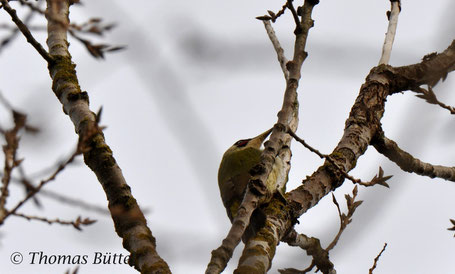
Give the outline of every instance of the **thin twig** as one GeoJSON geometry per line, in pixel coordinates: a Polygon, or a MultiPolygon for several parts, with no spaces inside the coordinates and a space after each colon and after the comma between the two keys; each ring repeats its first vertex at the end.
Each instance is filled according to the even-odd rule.
{"type": "MultiPolygon", "coordinates": [[[[34,186],[27,178],[26,180],[25,171],[22,165],[21,164],[18,168],[19,174],[21,178],[22,179],[18,180],[12,177],[11,180],[13,182],[17,182],[21,183],[24,187],[25,192],[26,194],[32,190],[33,188],[34,190],[34,186]]],[[[35,197],[32,198],[35,204],[39,209],[42,206],[35,194],[35,197]]]]}
{"type": "Polygon", "coordinates": [[[76,157],[77,156],[83,152],[78,148],[76,150],[65,163],[59,165],[58,167],[51,176],[44,180],[40,182],[41,183],[28,193],[26,197],[22,200],[11,210],[7,212],[5,217],[3,218],[5,219],[12,214],[16,213],[17,210],[27,201],[37,193],[39,192],[44,185],[53,180],[54,180],[59,173],[64,170],[65,167],[73,161],[76,157]]]}
{"type": "MultiPolygon", "coordinates": [[[[30,8],[30,10],[36,12],[40,14],[45,15],[45,11],[39,8],[41,7],[34,5],[33,4],[28,2],[24,0],[19,0],[20,4],[23,5],[24,5],[30,8]]],[[[38,6],[40,3],[41,2],[38,2],[38,6]]]]}
{"type": "Polygon", "coordinates": [[[325,250],[328,252],[329,251],[335,247],[338,242],[339,239],[346,228],[348,224],[352,222],[352,217],[355,212],[355,210],[364,202],[362,201],[355,201],[356,197],[357,197],[358,191],[357,186],[355,186],[352,192],[352,196],[346,194],[345,197],[348,211],[347,215],[341,212],[340,206],[339,205],[335,197],[332,192],[332,199],[337,208],[340,220],[340,226],[339,230],[337,234],[332,241],[327,247],[325,250]]]}
{"type": "MultiPolygon", "coordinates": [[[[16,111],[12,110],[15,125],[12,129],[5,132],[4,135],[6,143],[7,144],[3,146],[3,150],[5,155],[4,164],[4,174],[1,181],[2,185],[0,199],[0,224],[2,224],[8,215],[5,206],[7,198],[9,194],[9,184],[11,180],[11,174],[14,168],[21,164],[21,160],[17,160],[16,155],[19,144],[19,138],[16,134],[26,125],[26,115],[16,111]]],[[[3,103],[8,104],[6,100],[3,103]]]]}
{"type": "Polygon", "coordinates": [[[287,6],[289,10],[290,10],[292,14],[296,25],[296,28],[295,33],[300,32],[302,27],[301,24],[298,14],[293,5],[293,0],[287,0],[287,6]]]}
{"type": "Polygon", "coordinates": [[[385,250],[387,246],[387,243],[385,243],[384,246],[378,255],[375,257],[373,266],[369,269],[369,274],[372,274],[377,265],[377,263],[380,257],[385,250]]]}
{"type": "Polygon", "coordinates": [[[389,14],[388,12],[389,22],[388,29],[386,35],[383,46],[382,53],[379,63],[379,65],[384,64],[388,64],[390,59],[393,44],[396,32],[397,25],[398,23],[398,19],[400,11],[401,11],[400,0],[390,0],[391,4],[391,10],[389,14]]]}
{"type": "MultiPolygon", "coordinates": [[[[275,14],[273,14],[272,21],[273,22],[275,22],[277,18],[284,14],[284,13],[287,8],[287,3],[285,3],[279,11],[275,14]]],[[[269,13],[270,15],[270,12],[269,13]]]]}
{"type": "Polygon", "coordinates": [[[270,20],[274,23],[276,22],[277,18],[284,14],[284,13],[288,6],[288,5],[287,1],[282,7],[282,9],[278,11],[279,12],[275,14],[273,11],[269,10],[268,9],[268,14],[270,15],[259,16],[255,18],[259,20],[266,21],[270,20]]]}
{"type": "Polygon", "coordinates": [[[31,220],[35,220],[47,223],[51,225],[56,223],[62,225],[71,225],[78,230],[82,230],[81,225],[90,225],[96,222],[96,220],[92,220],[88,218],[83,219],[80,217],[76,217],[78,218],[74,221],[64,221],[57,218],[58,219],[48,219],[44,217],[32,216],[27,215],[19,213],[16,212],[11,214],[15,216],[24,218],[30,221],[31,220]]]}
{"type": "Polygon", "coordinates": [[[343,168],[339,166],[331,156],[331,155],[324,154],[319,151],[306,143],[303,139],[299,138],[291,129],[287,129],[287,133],[289,134],[297,141],[312,152],[318,155],[321,159],[325,159],[339,171],[343,174],[344,177],[348,179],[355,184],[358,184],[367,187],[373,186],[379,184],[384,186],[389,187],[385,182],[393,176],[383,176],[383,171],[381,167],[379,167],[379,172],[373,179],[368,182],[364,182],[349,175],[343,168]]]}
{"type": "MultiPolygon", "coordinates": [[[[19,30],[15,25],[9,24],[2,24],[0,27],[3,29],[8,29],[11,31],[9,35],[7,37],[3,38],[1,42],[0,43],[0,52],[2,51],[4,47],[8,44],[18,35],[19,31],[19,30]]],[[[32,11],[31,11],[25,16],[24,23],[24,24],[28,24],[31,20],[33,17],[35,13],[32,11]]]]}
{"type": "Polygon", "coordinates": [[[324,154],[320,152],[319,151],[308,144],[302,139],[295,134],[292,130],[288,129],[287,128],[287,133],[291,135],[295,140],[299,142],[306,148],[312,152],[318,155],[321,159],[326,158],[326,159],[329,158],[329,155],[324,154]]]}
{"type": "MultiPolygon", "coordinates": [[[[110,214],[109,210],[104,207],[95,204],[91,204],[86,202],[82,200],[77,199],[55,192],[54,192],[44,189],[39,192],[40,196],[44,196],[50,198],[51,198],[59,202],[78,207],[85,210],[101,214],[106,216],[110,216],[110,214]]],[[[144,208],[144,214],[147,214],[148,210],[144,208]]]]}
{"type": "Polygon", "coordinates": [[[284,54],[284,51],[279,41],[271,24],[269,20],[263,20],[264,25],[269,38],[270,39],[277,54],[278,60],[280,64],[281,69],[282,69],[284,76],[287,82],[289,79],[289,72],[286,67],[286,65],[288,61],[284,54]]]}
{"type": "Polygon", "coordinates": [[[15,10],[9,5],[7,0],[0,0],[2,4],[5,11],[9,14],[13,21],[26,38],[27,40],[38,52],[48,63],[52,63],[53,62],[53,58],[33,36],[30,31],[25,24],[21,21],[17,15],[16,10],[15,10]]]}
{"type": "MultiPolygon", "coordinates": [[[[312,152],[318,155],[321,159],[325,159],[331,164],[339,170],[343,175],[345,177],[351,181],[355,184],[362,184],[361,180],[353,177],[346,173],[346,171],[337,165],[333,159],[329,155],[321,153],[320,151],[314,148],[308,144],[302,139],[297,136],[292,130],[288,129],[287,132],[289,134],[297,141],[302,144],[305,148],[309,149],[312,152]]],[[[367,184],[365,183],[363,183],[363,184],[367,184]]]]}
{"type": "Polygon", "coordinates": [[[449,110],[451,114],[455,114],[455,108],[451,106],[449,106],[438,100],[435,93],[430,85],[428,85],[428,89],[426,89],[419,87],[413,89],[411,90],[415,92],[420,94],[416,95],[418,97],[425,100],[427,103],[432,104],[438,105],[443,108],[449,110]]]}
{"type": "Polygon", "coordinates": [[[69,29],[68,28],[68,33],[73,37],[83,44],[91,55],[96,58],[100,58],[103,59],[104,57],[104,53],[109,52],[119,51],[124,49],[127,47],[123,46],[113,46],[106,44],[94,44],[89,40],[83,38],[76,34],[73,30],[69,29]]]}
{"type": "MultiPolygon", "coordinates": [[[[110,215],[109,210],[102,206],[97,205],[88,203],[82,200],[77,199],[63,194],[51,191],[52,190],[41,189],[38,194],[38,195],[53,199],[61,203],[81,208],[85,210],[93,212],[104,215],[110,215]]],[[[27,193],[36,188],[29,178],[30,176],[26,175],[24,170],[19,165],[20,178],[14,177],[10,178],[12,182],[17,183],[24,185],[27,193]]],[[[52,173],[60,164],[55,164],[51,167],[46,168],[46,174],[48,174],[50,169],[52,173]]],[[[144,208],[144,215],[148,211],[144,208]]],[[[0,176],[4,176],[1,172],[0,176]]],[[[39,204],[38,200],[35,202],[39,204]]],[[[43,171],[38,173],[44,173],[43,171]]],[[[71,163],[74,164],[74,161],[71,163]]]]}

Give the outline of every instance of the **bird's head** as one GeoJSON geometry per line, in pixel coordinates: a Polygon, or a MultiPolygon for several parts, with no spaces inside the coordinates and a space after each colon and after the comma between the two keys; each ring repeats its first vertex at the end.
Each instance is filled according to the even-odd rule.
{"type": "Polygon", "coordinates": [[[270,133],[271,133],[272,129],[269,129],[263,133],[253,138],[246,139],[242,139],[233,144],[226,152],[227,153],[235,152],[238,151],[242,150],[246,148],[254,148],[258,150],[259,150],[262,144],[270,133]]]}

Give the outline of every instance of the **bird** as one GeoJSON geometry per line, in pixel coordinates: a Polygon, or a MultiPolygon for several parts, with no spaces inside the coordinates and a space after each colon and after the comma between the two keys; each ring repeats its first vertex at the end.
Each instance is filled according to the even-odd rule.
{"type": "MultiPolygon", "coordinates": [[[[228,216],[232,224],[245,194],[246,188],[248,183],[251,178],[250,170],[255,166],[260,163],[262,151],[261,146],[273,129],[270,129],[253,138],[242,139],[234,143],[223,155],[218,172],[218,183],[223,204],[226,209],[228,216]]],[[[261,209],[257,208],[252,214],[249,225],[246,229],[242,239],[246,243],[250,237],[255,235],[259,229],[265,225],[265,215],[261,209]]]]}

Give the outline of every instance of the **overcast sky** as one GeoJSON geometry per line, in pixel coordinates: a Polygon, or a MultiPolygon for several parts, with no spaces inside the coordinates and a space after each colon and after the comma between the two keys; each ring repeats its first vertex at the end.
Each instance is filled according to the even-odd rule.
{"type": "MultiPolygon", "coordinates": [[[[80,44],[72,38],[70,50],[76,64],[81,88],[89,93],[91,109],[96,112],[103,105],[102,125],[106,125],[105,136],[140,206],[147,211],[148,224],[157,240],[159,254],[168,262],[174,273],[203,273],[212,251],[220,244],[230,226],[220,199],[216,178],[218,165],[224,151],[237,140],[254,136],[273,125],[282,102],[285,83],[275,53],[260,21],[253,19],[269,10],[278,11],[283,3],[269,0],[193,1],[136,1],[98,0],[82,1],[85,5],[73,7],[70,15],[73,22],[81,23],[92,17],[101,17],[107,23],[116,23],[117,27],[107,35],[93,41],[128,46],[125,51],[106,55],[106,60],[94,60],[80,44]]],[[[455,219],[454,183],[404,173],[371,148],[359,160],[353,176],[367,180],[373,177],[381,165],[387,175],[395,175],[389,182],[391,189],[359,187],[359,198],[364,201],[329,257],[339,273],[366,273],[385,242],[389,244],[374,273],[449,273],[455,257],[455,241],[451,232],[449,218],[455,219]]],[[[305,62],[299,88],[300,112],[299,136],[324,153],[330,153],[340,139],[348,113],[369,70],[378,63],[387,23],[385,14],[391,5],[387,0],[355,1],[323,0],[314,10],[315,27],[311,29],[307,47],[309,56],[305,62]]],[[[23,136],[19,152],[25,171],[29,176],[66,158],[74,149],[77,138],[72,124],[52,92],[46,64],[20,36],[14,43],[0,52],[0,91],[14,106],[28,114],[31,123],[41,128],[39,136],[23,136]]],[[[80,232],[72,228],[9,218],[0,230],[0,263],[3,273],[64,273],[71,265],[48,265],[30,264],[30,252],[42,252],[47,255],[87,255],[93,260],[94,252],[126,254],[108,216],[62,203],[44,196],[38,196],[42,204],[41,210],[30,201],[20,212],[49,218],[74,219],[79,215],[99,220],[80,232]],[[10,257],[14,251],[24,254],[24,262],[19,265],[11,264],[10,257]]],[[[383,124],[386,135],[415,156],[432,163],[453,166],[455,123],[448,111],[426,103],[408,92],[388,98],[383,124]]],[[[430,1],[403,1],[397,33],[390,63],[396,66],[418,63],[425,54],[444,50],[455,37],[455,2],[448,0],[430,1]]],[[[105,195],[92,172],[79,159],[78,164],[69,167],[45,189],[103,207],[107,205],[105,195]]],[[[325,247],[333,238],[340,227],[336,208],[328,196],[301,218],[296,230],[321,239],[325,247]]],[[[298,144],[293,144],[293,160],[288,189],[294,189],[323,162],[298,144]]],[[[280,243],[270,273],[286,267],[305,269],[312,260],[301,250],[280,243]]],[[[274,26],[288,58],[292,57],[293,19],[286,13],[274,26]]],[[[79,273],[138,273],[124,265],[94,265],[91,261],[81,267],[79,273]]],[[[450,77],[435,88],[436,95],[450,105],[455,105],[455,77],[450,77]]],[[[334,193],[345,210],[344,194],[352,192],[353,184],[347,182],[334,193]]],[[[13,206],[23,195],[23,190],[13,184],[7,206],[13,206]]],[[[236,266],[241,244],[225,273],[231,273],[236,266]]],[[[9,114],[2,109],[1,127],[11,125],[9,114]]],[[[6,13],[0,9],[0,23],[11,22],[6,13]]],[[[37,16],[32,24],[44,26],[44,20],[37,16]]],[[[36,32],[37,38],[45,44],[45,33],[36,32]]],[[[0,39],[9,34],[1,29],[0,39]]]]}

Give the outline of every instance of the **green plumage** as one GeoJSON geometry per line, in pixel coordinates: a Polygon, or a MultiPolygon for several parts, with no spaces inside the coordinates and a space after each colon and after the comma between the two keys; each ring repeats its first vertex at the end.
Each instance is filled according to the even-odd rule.
{"type": "MultiPolygon", "coordinates": [[[[271,129],[251,139],[247,139],[238,141],[225,152],[221,161],[218,173],[218,181],[221,197],[231,223],[237,213],[239,207],[243,199],[248,182],[252,176],[248,172],[256,165],[260,163],[262,150],[260,148],[266,137],[270,134],[271,129]]],[[[246,228],[244,236],[242,239],[245,242],[259,230],[265,223],[265,216],[260,209],[255,209],[250,220],[250,225],[246,228]]]]}
{"type": "Polygon", "coordinates": [[[218,174],[218,180],[221,196],[228,215],[231,221],[235,215],[243,198],[243,195],[250,177],[249,171],[260,162],[261,150],[251,147],[247,147],[241,150],[229,151],[229,150],[225,153],[221,162],[218,174]]]}

